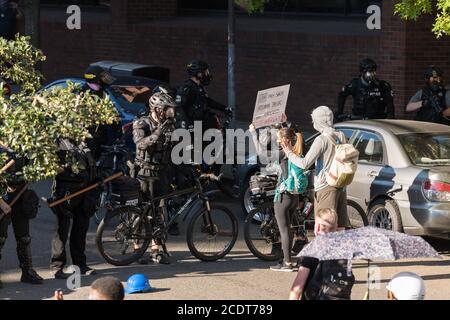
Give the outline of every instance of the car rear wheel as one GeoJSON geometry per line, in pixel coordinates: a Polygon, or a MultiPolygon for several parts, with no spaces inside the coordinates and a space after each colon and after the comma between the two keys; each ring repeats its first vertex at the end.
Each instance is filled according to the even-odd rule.
{"type": "Polygon", "coordinates": [[[377,199],[371,206],[368,214],[369,220],[369,224],[372,226],[398,232],[403,232],[403,227],[401,218],[400,211],[395,201],[391,199],[377,199]]]}

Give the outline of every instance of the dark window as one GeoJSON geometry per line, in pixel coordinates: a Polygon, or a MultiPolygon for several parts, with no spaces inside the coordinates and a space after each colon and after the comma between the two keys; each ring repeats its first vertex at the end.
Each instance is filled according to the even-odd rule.
{"type": "Polygon", "coordinates": [[[67,6],[71,5],[88,6],[109,6],[110,4],[110,0],[41,0],[40,2],[41,4],[56,5],[63,5],[67,6]]]}
{"type": "MultiPolygon", "coordinates": [[[[264,12],[267,13],[285,13],[300,14],[304,13],[335,14],[366,14],[366,10],[369,5],[374,4],[381,5],[381,0],[271,0],[266,4],[264,12]]],[[[179,5],[180,9],[189,11],[194,10],[202,10],[221,11],[227,9],[227,0],[179,0],[179,5]]]]}

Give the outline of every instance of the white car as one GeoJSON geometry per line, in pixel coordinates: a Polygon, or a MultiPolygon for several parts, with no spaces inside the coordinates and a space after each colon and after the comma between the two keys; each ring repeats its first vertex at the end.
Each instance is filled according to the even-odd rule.
{"type": "Polygon", "coordinates": [[[353,144],[360,153],[358,168],[353,183],[347,187],[348,199],[356,202],[367,215],[370,224],[380,227],[413,235],[428,235],[448,238],[450,234],[450,126],[422,122],[401,120],[363,120],[340,123],[335,126],[340,131],[344,132],[349,142],[353,144]]]}

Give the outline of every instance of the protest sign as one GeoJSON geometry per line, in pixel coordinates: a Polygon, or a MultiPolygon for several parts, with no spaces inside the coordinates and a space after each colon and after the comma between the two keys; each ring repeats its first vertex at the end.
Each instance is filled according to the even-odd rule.
{"type": "Polygon", "coordinates": [[[258,92],[255,108],[254,112],[253,121],[252,121],[256,128],[264,127],[281,122],[283,115],[285,112],[286,107],[289,93],[290,85],[285,85],[264,90],[258,92]]]}

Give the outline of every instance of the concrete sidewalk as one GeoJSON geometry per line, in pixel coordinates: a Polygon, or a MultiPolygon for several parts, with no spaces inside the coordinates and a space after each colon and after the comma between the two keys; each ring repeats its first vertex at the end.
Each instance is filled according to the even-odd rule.
{"type": "MultiPolygon", "coordinates": [[[[261,300],[286,299],[295,274],[269,271],[269,267],[274,263],[260,261],[249,252],[242,237],[243,233],[242,223],[243,217],[238,204],[228,199],[224,199],[241,221],[239,239],[230,255],[218,262],[207,263],[199,261],[192,257],[187,247],[182,223],[182,236],[169,238],[168,248],[173,254],[173,263],[169,265],[144,265],[134,264],[124,267],[116,267],[106,264],[98,253],[94,242],[96,225],[92,222],[88,237],[87,249],[88,263],[99,271],[97,275],[89,277],[82,277],[80,289],[73,291],[67,289],[66,281],[54,279],[48,268],[50,256],[50,243],[55,221],[53,214],[43,205],[37,219],[32,221],[32,249],[34,261],[37,271],[46,279],[43,285],[30,285],[20,283],[20,274],[15,249],[15,241],[11,228],[8,240],[3,252],[3,258],[0,262],[1,278],[4,283],[4,288],[0,290],[0,299],[28,299],[26,300],[52,299],[54,291],[59,288],[63,289],[66,299],[87,299],[90,284],[99,277],[109,275],[117,277],[125,283],[128,277],[135,273],[143,273],[148,276],[155,291],[145,294],[129,295],[126,299],[137,300],[184,299],[188,300],[205,299],[220,299],[231,300],[250,299],[261,300]]],[[[422,260],[376,263],[381,269],[379,288],[371,291],[371,299],[385,299],[386,294],[385,286],[394,274],[403,271],[414,271],[425,279],[427,290],[426,299],[450,299],[450,241],[431,241],[431,244],[443,254],[444,260],[422,260]]],[[[353,290],[352,298],[356,300],[362,299],[366,290],[367,263],[355,261],[353,265],[353,271],[357,280],[353,290]]],[[[48,196],[49,184],[42,183],[36,186],[40,196],[48,196]]]]}

